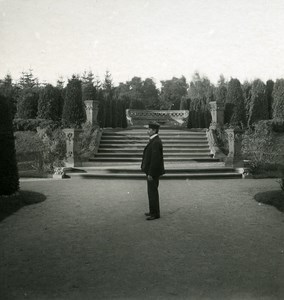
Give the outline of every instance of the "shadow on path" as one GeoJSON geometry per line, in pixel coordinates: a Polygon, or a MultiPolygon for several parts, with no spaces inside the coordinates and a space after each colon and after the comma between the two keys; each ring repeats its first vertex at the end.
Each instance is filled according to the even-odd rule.
{"type": "Polygon", "coordinates": [[[15,195],[10,196],[6,197],[1,196],[0,199],[0,222],[23,207],[27,205],[37,204],[38,203],[43,202],[46,198],[46,196],[40,193],[29,191],[21,191],[15,195]]]}
{"type": "Polygon", "coordinates": [[[276,191],[270,191],[266,192],[258,193],[254,196],[254,199],[258,202],[266,205],[270,205],[275,207],[277,209],[282,212],[284,212],[284,193],[282,190],[278,190],[276,191]]]}

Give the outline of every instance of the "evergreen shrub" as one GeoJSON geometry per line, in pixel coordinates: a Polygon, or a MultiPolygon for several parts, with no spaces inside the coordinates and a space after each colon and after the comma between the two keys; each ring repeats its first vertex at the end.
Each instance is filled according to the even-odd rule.
{"type": "Polygon", "coordinates": [[[62,111],[61,107],[62,103],[61,90],[55,87],[54,88],[51,84],[47,84],[41,91],[39,95],[38,108],[38,118],[57,121],[61,119],[61,115],[62,111]]]}
{"type": "Polygon", "coordinates": [[[36,170],[42,172],[43,170],[43,157],[44,145],[42,141],[38,135],[35,131],[16,131],[15,134],[15,142],[16,154],[19,166],[20,171],[32,170],[36,170]]]}
{"type": "Polygon", "coordinates": [[[84,159],[88,159],[91,155],[94,155],[96,150],[99,146],[99,141],[98,139],[100,130],[98,126],[94,126],[90,123],[88,122],[82,125],[82,132],[79,137],[79,147],[80,151],[79,155],[84,159]]]}
{"type": "Polygon", "coordinates": [[[275,133],[273,131],[272,123],[268,121],[260,121],[253,125],[254,126],[246,131],[243,136],[242,147],[242,153],[245,159],[250,160],[250,166],[253,173],[259,173],[264,170],[273,169],[277,169],[281,150],[274,142],[275,133]]]}
{"type": "Polygon", "coordinates": [[[228,84],[228,88],[226,97],[226,101],[224,115],[224,119],[225,124],[228,124],[232,126],[235,126],[243,128],[245,126],[246,122],[246,115],[244,99],[243,92],[241,86],[241,85],[238,79],[231,79],[229,83],[228,84]]]}
{"type": "Polygon", "coordinates": [[[63,131],[59,128],[54,130],[48,127],[43,129],[38,128],[38,132],[30,131],[24,131],[15,132],[16,142],[16,151],[20,161],[30,160],[32,158],[34,161],[32,165],[32,168],[38,171],[49,173],[53,173],[55,167],[59,167],[64,165],[64,161],[66,154],[66,148],[65,135],[63,131]]]}
{"type": "Polygon", "coordinates": [[[251,91],[251,97],[249,105],[248,125],[253,125],[251,124],[255,123],[260,120],[265,120],[269,119],[269,114],[268,101],[266,93],[266,87],[264,83],[260,80],[258,79],[253,81],[251,91]]]}
{"type": "Polygon", "coordinates": [[[189,115],[188,122],[188,128],[209,128],[212,118],[210,110],[209,104],[206,103],[206,99],[194,99],[190,101],[189,115]]]}
{"type": "Polygon", "coordinates": [[[44,172],[50,173],[54,173],[55,168],[64,166],[64,161],[66,157],[66,142],[65,133],[59,128],[54,130],[48,127],[42,129],[38,128],[37,133],[41,140],[44,146],[43,157],[43,168],[44,172]]]}
{"type": "Polygon", "coordinates": [[[80,80],[73,75],[72,79],[70,79],[67,85],[63,110],[62,117],[62,122],[64,127],[71,128],[81,128],[82,124],[86,121],[86,115],[84,105],[82,98],[82,85],[80,80]]]}
{"type": "Polygon", "coordinates": [[[16,159],[15,144],[10,107],[8,101],[4,96],[0,95],[0,157],[0,195],[10,195],[14,193],[19,190],[19,180],[17,163],[16,159]]]}
{"type": "Polygon", "coordinates": [[[225,128],[217,128],[215,131],[217,141],[216,141],[218,146],[222,152],[226,155],[228,155],[229,151],[228,135],[227,134],[225,130],[225,128]]]}

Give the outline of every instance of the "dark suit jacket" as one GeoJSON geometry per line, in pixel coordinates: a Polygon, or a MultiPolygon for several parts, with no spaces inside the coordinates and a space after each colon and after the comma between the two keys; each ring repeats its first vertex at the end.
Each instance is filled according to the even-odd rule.
{"type": "Polygon", "coordinates": [[[143,156],[141,166],[142,171],[147,175],[151,175],[152,177],[156,178],[164,174],[165,174],[163,155],[163,147],[161,139],[157,136],[152,139],[149,142],[146,146],[143,152],[143,156]]]}

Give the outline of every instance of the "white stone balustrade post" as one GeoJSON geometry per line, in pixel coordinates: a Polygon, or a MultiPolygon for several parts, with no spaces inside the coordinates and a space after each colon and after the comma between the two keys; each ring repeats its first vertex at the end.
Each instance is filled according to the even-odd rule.
{"type": "Polygon", "coordinates": [[[210,126],[211,129],[215,129],[224,125],[224,108],[225,108],[224,104],[216,101],[211,101],[210,103],[209,101],[211,113],[212,119],[210,126]]]}
{"type": "Polygon", "coordinates": [[[242,137],[243,132],[242,130],[234,129],[228,129],[224,130],[226,131],[228,138],[229,149],[229,153],[226,159],[225,160],[225,165],[228,166],[238,167],[242,167],[244,166],[242,157],[241,153],[242,137]]]}
{"type": "Polygon", "coordinates": [[[82,166],[82,162],[79,155],[79,145],[78,140],[79,142],[79,136],[82,131],[81,129],[67,128],[62,130],[64,131],[66,138],[66,159],[65,163],[67,168],[78,167],[82,166]]]}
{"type": "Polygon", "coordinates": [[[98,120],[97,120],[99,105],[99,101],[95,100],[85,100],[84,102],[85,106],[87,121],[88,122],[89,122],[93,125],[98,125],[98,120]]]}

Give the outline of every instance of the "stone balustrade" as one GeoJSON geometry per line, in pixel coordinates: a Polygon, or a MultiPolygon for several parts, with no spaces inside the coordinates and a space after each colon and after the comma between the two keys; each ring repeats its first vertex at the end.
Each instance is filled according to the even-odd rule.
{"type": "Polygon", "coordinates": [[[146,126],[149,122],[154,121],[158,122],[161,126],[180,127],[186,127],[188,122],[189,110],[149,110],[127,109],[126,114],[128,125],[129,127],[134,126],[146,126]]]}

